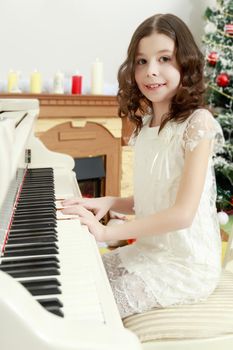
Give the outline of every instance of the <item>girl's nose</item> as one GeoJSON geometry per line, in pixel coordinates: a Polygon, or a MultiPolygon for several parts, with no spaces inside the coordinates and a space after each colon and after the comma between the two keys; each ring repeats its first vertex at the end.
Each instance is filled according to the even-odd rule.
{"type": "Polygon", "coordinates": [[[147,74],[148,77],[153,76],[158,76],[159,74],[158,68],[157,64],[153,63],[152,63],[148,65],[147,74]]]}
{"type": "Polygon", "coordinates": [[[159,74],[153,73],[149,73],[148,71],[147,75],[148,77],[153,76],[157,76],[159,74]]]}

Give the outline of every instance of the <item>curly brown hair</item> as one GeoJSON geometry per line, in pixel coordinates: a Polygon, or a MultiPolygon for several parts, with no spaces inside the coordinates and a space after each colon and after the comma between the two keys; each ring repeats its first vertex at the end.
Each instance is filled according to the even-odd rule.
{"type": "Polygon", "coordinates": [[[172,14],[157,14],[147,19],[139,25],[133,35],[127,51],[127,57],[120,67],[118,73],[118,77],[119,87],[117,95],[119,106],[118,115],[121,117],[128,117],[132,122],[136,124],[136,133],[138,133],[142,127],[142,116],[148,114],[148,107],[152,107],[152,103],[140,91],[135,80],[135,59],[139,43],[142,38],[149,36],[155,32],[166,35],[175,42],[176,52],[176,58],[180,71],[181,77],[180,86],[176,94],[171,101],[168,113],[163,117],[159,132],[170,119],[179,123],[184,121],[196,109],[203,106],[204,80],[203,74],[204,58],[195,41],[191,32],[184,22],[176,16],[172,14]]]}

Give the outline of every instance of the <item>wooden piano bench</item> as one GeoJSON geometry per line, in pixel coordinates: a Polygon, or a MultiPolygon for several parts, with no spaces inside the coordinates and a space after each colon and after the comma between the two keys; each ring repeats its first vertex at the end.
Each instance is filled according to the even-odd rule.
{"type": "Polygon", "coordinates": [[[154,309],[148,312],[127,317],[123,320],[124,326],[135,333],[138,337],[142,344],[143,349],[170,350],[220,350],[218,349],[228,350],[233,349],[233,273],[227,270],[223,270],[219,285],[207,301],[200,302],[196,304],[184,305],[177,306],[161,309],[154,309]]]}

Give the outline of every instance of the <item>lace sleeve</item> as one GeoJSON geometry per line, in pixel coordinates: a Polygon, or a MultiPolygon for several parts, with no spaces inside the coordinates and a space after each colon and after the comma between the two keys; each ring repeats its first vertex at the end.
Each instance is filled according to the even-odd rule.
{"type": "Polygon", "coordinates": [[[220,125],[208,110],[200,109],[193,113],[190,117],[186,126],[183,136],[183,143],[185,150],[193,151],[200,141],[204,139],[208,139],[213,140],[213,154],[219,153],[222,148],[224,144],[224,138],[222,130],[220,125]]]}

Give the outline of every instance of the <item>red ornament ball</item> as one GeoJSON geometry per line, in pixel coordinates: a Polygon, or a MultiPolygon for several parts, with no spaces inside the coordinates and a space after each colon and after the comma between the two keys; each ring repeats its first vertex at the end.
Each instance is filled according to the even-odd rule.
{"type": "Polygon", "coordinates": [[[218,53],[216,52],[210,52],[208,56],[208,63],[213,66],[215,66],[217,62],[218,58],[218,53]]]}
{"type": "Polygon", "coordinates": [[[225,33],[229,35],[233,35],[233,23],[228,23],[230,24],[226,24],[224,27],[225,33]]]}
{"type": "Polygon", "coordinates": [[[216,81],[217,85],[221,87],[225,87],[229,85],[230,80],[229,76],[225,73],[222,73],[218,75],[216,79],[216,81]]]}

